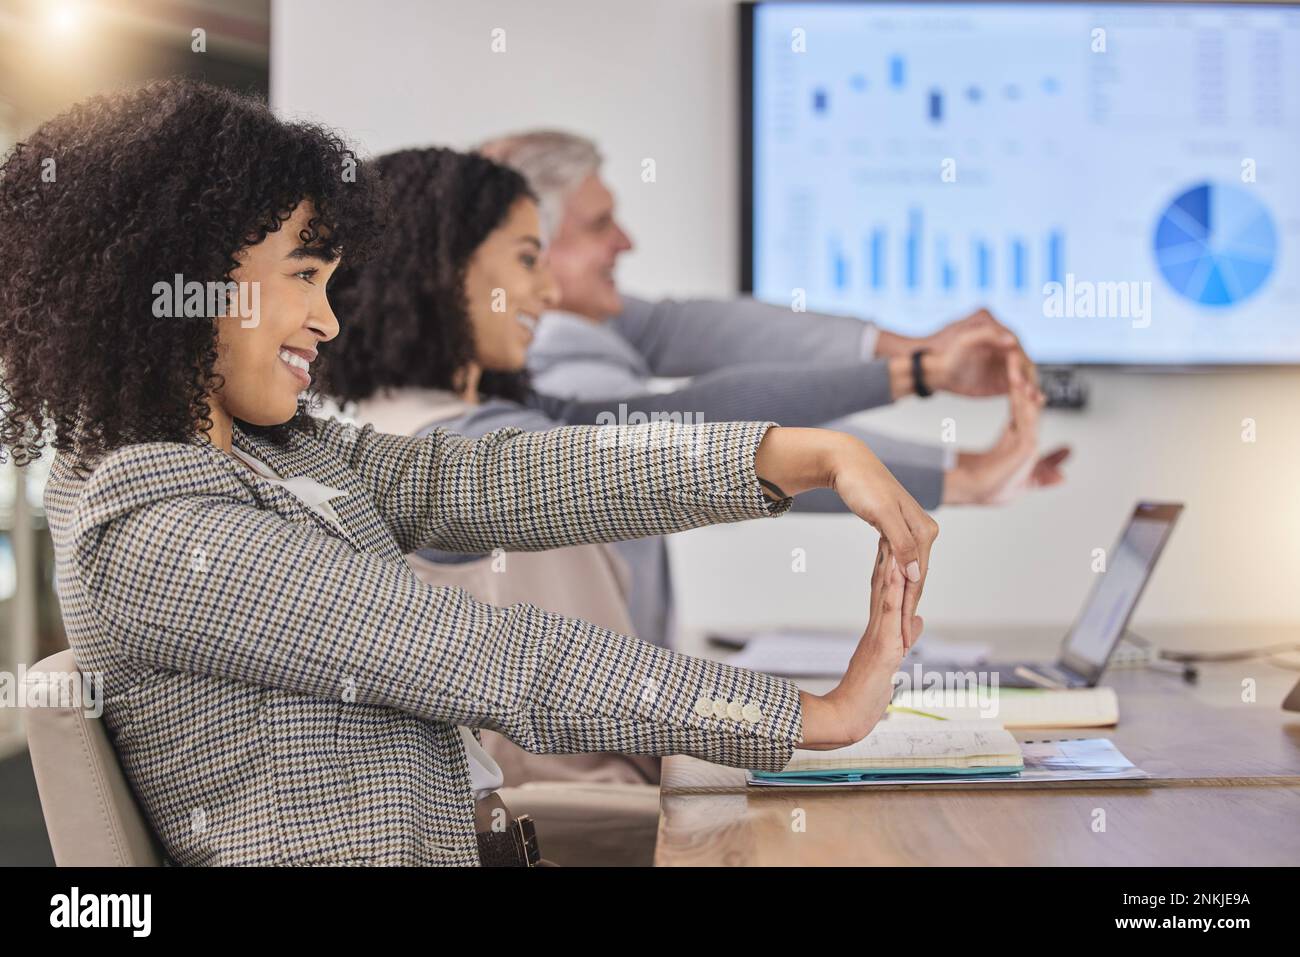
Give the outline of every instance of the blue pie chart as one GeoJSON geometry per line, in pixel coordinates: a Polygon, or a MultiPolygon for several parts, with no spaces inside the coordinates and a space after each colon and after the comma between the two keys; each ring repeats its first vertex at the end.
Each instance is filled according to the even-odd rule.
{"type": "Polygon", "coordinates": [[[1209,307],[1229,307],[1248,299],[1264,285],[1273,270],[1277,251],[1277,230],[1268,209],[1249,191],[1233,185],[1200,183],[1179,194],[1164,210],[1155,229],[1154,252],[1161,274],[1175,292],[1193,302],[1209,307]]]}

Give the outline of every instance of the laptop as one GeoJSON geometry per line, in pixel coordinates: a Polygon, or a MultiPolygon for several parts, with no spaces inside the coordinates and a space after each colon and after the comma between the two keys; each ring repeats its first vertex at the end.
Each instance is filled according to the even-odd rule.
{"type": "MultiPolygon", "coordinates": [[[[1135,508],[1116,545],[1107,553],[1106,570],[1101,573],[1079,615],[1064,639],[1059,658],[1052,664],[1034,662],[980,663],[977,668],[991,673],[996,672],[1001,686],[1039,688],[1082,688],[1096,685],[1115,649],[1126,632],[1130,619],[1183,507],[1181,504],[1140,502],[1135,508]]],[[[948,666],[941,662],[931,662],[921,658],[926,670],[971,670],[970,664],[948,666]]]]}

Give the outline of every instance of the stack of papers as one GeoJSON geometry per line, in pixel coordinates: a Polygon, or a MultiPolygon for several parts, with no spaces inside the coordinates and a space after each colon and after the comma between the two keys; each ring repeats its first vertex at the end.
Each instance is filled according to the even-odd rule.
{"type": "Polygon", "coordinates": [[[981,782],[1009,785],[1043,782],[1143,779],[1150,776],[1127,760],[1108,739],[1044,739],[1020,743],[1000,724],[985,720],[937,720],[896,714],[878,724],[865,739],[847,747],[828,751],[796,750],[786,768],[779,772],[748,771],[747,783],[757,786],[856,786],[914,784],[960,785],[981,782]]]}
{"type": "Polygon", "coordinates": [[[1023,769],[1020,747],[1010,733],[995,722],[892,718],[878,724],[866,738],[848,747],[824,751],[797,750],[782,772],[750,772],[754,778],[779,782],[855,782],[866,779],[929,776],[1013,774],[1023,769]]]}

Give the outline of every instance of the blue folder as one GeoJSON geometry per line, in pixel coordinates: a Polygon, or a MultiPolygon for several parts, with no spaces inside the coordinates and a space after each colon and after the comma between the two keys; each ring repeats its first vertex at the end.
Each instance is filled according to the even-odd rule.
{"type": "Polygon", "coordinates": [[[749,772],[755,779],[778,781],[790,783],[797,782],[819,783],[826,782],[842,782],[849,783],[872,779],[897,777],[910,778],[942,778],[952,776],[994,776],[1015,775],[1022,772],[1024,765],[1003,767],[934,768],[838,769],[831,769],[811,771],[774,772],[754,771],[749,772]]]}

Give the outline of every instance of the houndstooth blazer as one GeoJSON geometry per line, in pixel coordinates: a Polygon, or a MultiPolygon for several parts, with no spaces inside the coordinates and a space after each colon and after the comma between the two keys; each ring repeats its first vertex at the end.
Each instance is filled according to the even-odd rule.
{"type": "Polygon", "coordinates": [[[474,441],[440,430],[420,440],[316,418],[314,435],[298,433],[283,447],[236,427],[232,441],[285,477],[305,475],[346,494],[330,501],[341,520],[341,533],[284,489],[209,444],[143,443],[116,449],[86,471],[72,455],[56,456],[45,498],[57,556],[56,586],[79,667],[103,675],[105,719],[125,771],[171,862],[185,864],[478,864],[468,766],[456,725],[494,729],[533,752],[687,753],[729,765],[776,771],[786,764],[803,730],[798,691],[786,681],[688,657],[526,604],[500,608],[477,603],[460,590],[423,584],[402,559],[420,546],[467,552],[530,550],[651,535],[784,512],[790,503],[767,504],[754,474],[754,455],[768,424],[653,425],[621,430],[632,441],[610,442],[612,427],[574,427],[533,434],[505,428],[474,441]]]}

